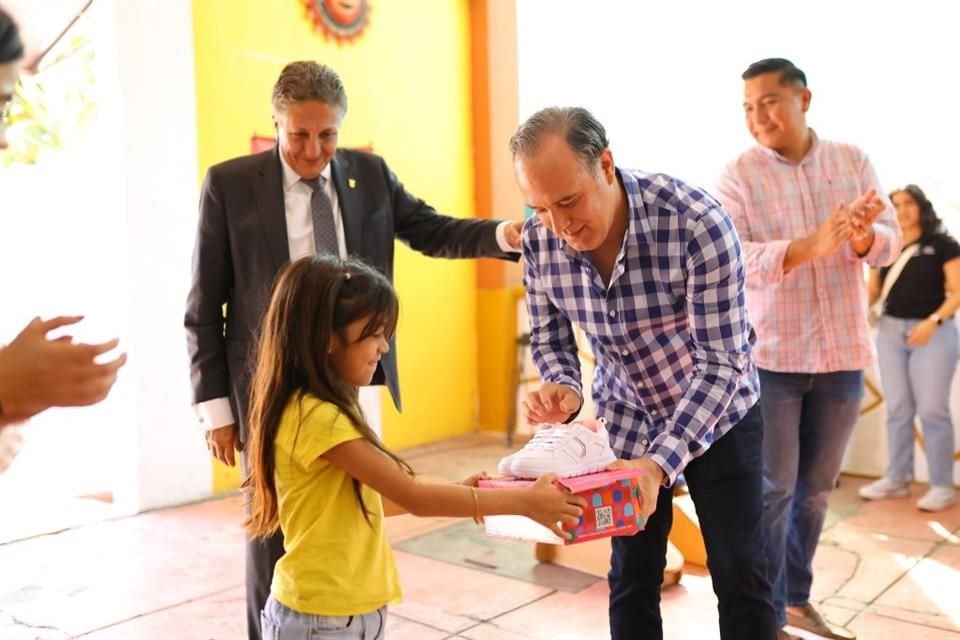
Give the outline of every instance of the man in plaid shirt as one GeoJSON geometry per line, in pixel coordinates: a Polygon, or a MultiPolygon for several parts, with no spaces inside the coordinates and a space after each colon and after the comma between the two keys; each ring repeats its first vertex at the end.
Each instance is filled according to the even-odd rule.
{"type": "Polygon", "coordinates": [[[731,216],[743,243],[747,278],[747,304],[759,338],[755,351],[762,389],[765,525],[769,539],[768,562],[778,621],[828,638],[853,639],[853,633],[827,623],[809,602],[813,557],[821,532],[829,496],[839,474],[843,454],[858,417],[863,393],[863,370],[873,359],[873,350],[866,319],[867,297],[862,263],[877,267],[891,263],[900,252],[901,239],[894,213],[865,154],[855,146],[820,140],[804,119],[812,97],[803,72],[786,59],[768,59],[752,64],[744,73],[746,123],[759,144],[729,164],[719,182],[718,197],[731,216]]]}
{"type": "Polygon", "coordinates": [[[523,231],[524,276],[531,327],[531,350],[544,384],[524,400],[530,423],[569,421],[579,410],[583,393],[572,323],[579,325],[589,338],[597,363],[592,392],[599,416],[606,418],[614,451],[623,459],[616,466],[636,467],[648,472],[641,481],[642,513],[647,528],[633,537],[614,537],[610,586],[610,626],[613,639],[662,638],[659,597],[672,514],[672,484],[683,471],[698,512],[718,598],[721,635],[726,639],[773,639],[777,633],[763,554],[761,467],[762,432],[757,371],[750,355],[754,334],[745,311],[744,286],[745,274],[738,237],[727,214],[709,194],[663,174],[648,174],[616,167],[602,126],[586,109],[548,108],[533,115],[518,129],[510,144],[519,186],[534,214],[523,231]]]}

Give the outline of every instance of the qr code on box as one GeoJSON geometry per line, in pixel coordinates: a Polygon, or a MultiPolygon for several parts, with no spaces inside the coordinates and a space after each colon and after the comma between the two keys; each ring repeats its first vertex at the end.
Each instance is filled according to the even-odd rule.
{"type": "Polygon", "coordinates": [[[613,526],[614,522],[613,517],[613,508],[610,506],[606,506],[595,509],[596,529],[599,531],[613,526]]]}

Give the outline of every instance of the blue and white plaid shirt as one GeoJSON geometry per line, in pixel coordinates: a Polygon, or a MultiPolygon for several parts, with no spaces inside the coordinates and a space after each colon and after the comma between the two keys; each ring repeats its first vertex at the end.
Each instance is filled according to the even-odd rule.
{"type": "Polygon", "coordinates": [[[589,257],[574,250],[533,217],[523,228],[524,281],[531,327],[532,356],[543,380],[568,385],[583,394],[572,322],[586,333],[597,363],[592,392],[599,416],[606,418],[614,451],[625,459],[648,456],[665,471],[668,486],[686,466],[738,422],[759,399],[759,378],[750,353],[756,338],[747,315],[744,296],[745,274],[740,243],[729,216],[712,196],[669,176],[617,169],[628,198],[629,227],[607,287],[589,257]]]}

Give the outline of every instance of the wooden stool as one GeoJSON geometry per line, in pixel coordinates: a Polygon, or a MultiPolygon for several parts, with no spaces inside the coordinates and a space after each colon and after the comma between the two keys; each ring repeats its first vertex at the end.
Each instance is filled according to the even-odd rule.
{"type": "MultiPolygon", "coordinates": [[[[542,543],[535,543],[535,557],[539,562],[552,563],[606,579],[610,566],[611,545],[609,537],[571,545],[558,545],[542,543]]],[[[668,542],[666,558],[667,562],[664,573],[664,587],[679,583],[683,572],[684,557],[672,542],[668,542]]]]}

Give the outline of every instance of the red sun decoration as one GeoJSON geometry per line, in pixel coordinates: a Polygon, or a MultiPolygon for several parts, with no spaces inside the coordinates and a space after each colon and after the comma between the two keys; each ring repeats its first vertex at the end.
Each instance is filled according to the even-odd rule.
{"type": "Polygon", "coordinates": [[[301,0],[306,6],[307,17],[312,20],[315,29],[322,32],[326,38],[335,40],[339,44],[349,43],[359,38],[368,23],[370,10],[367,0],[301,0]]]}

